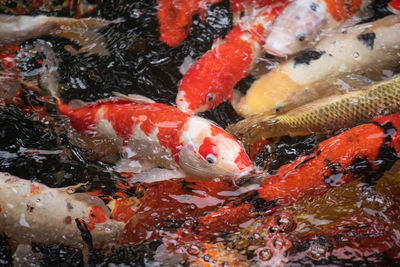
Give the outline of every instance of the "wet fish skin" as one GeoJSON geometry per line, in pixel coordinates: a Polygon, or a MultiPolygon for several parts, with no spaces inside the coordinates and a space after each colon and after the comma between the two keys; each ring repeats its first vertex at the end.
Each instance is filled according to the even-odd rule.
{"type": "Polygon", "coordinates": [[[241,137],[244,144],[247,146],[258,140],[289,135],[294,136],[312,133],[327,133],[332,132],[341,128],[347,128],[359,123],[365,122],[375,116],[389,114],[396,112],[400,109],[400,75],[396,76],[381,82],[377,82],[365,87],[361,90],[356,91],[343,95],[328,97],[322,99],[292,110],[284,114],[275,116],[266,115],[263,113],[251,116],[235,124],[228,127],[228,131],[237,136],[241,137]]]}

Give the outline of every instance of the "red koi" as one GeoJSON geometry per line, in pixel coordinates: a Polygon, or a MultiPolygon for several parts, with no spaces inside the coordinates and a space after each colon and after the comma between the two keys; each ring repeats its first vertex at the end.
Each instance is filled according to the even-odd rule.
{"type": "MultiPolygon", "coordinates": [[[[179,109],[189,113],[195,113],[202,112],[215,107],[227,99],[233,102],[233,88],[235,84],[245,76],[253,63],[261,54],[262,46],[264,42],[264,36],[268,27],[273,21],[282,11],[290,1],[275,1],[275,3],[259,8],[258,12],[253,21],[247,21],[237,24],[222,41],[216,41],[212,49],[210,50],[191,66],[183,78],[179,87],[176,102],[179,109]]],[[[273,0],[268,2],[274,2],[273,0]]]]}
{"type": "Polygon", "coordinates": [[[400,0],[392,0],[388,5],[388,9],[392,12],[396,14],[400,14],[400,0]]]}
{"type": "Polygon", "coordinates": [[[197,14],[199,14],[203,21],[206,15],[207,9],[207,5],[214,4],[219,2],[222,0],[189,0],[185,1],[179,0],[159,0],[157,13],[159,24],[160,36],[160,40],[164,42],[170,46],[174,46],[178,45],[188,36],[190,28],[192,24],[192,17],[197,14]]]}
{"type": "Polygon", "coordinates": [[[218,210],[198,219],[196,226],[191,229],[192,234],[188,234],[186,229],[181,229],[177,232],[180,237],[180,243],[202,241],[208,240],[211,235],[219,231],[230,232],[237,230],[237,226],[245,223],[254,220],[253,214],[270,212],[292,204],[307,195],[313,197],[323,194],[331,188],[340,186],[360,177],[369,184],[374,184],[396,161],[400,152],[400,114],[378,117],[365,124],[353,128],[343,133],[322,142],[318,145],[313,153],[301,156],[295,161],[281,167],[276,174],[266,177],[264,182],[258,190],[248,193],[239,199],[218,210]]]}
{"type": "Polygon", "coordinates": [[[141,96],[120,96],[88,104],[80,103],[80,107],[74,107],[63,104],[59,99],[57,105],[59,112],[69,117],[71,126],[78,132],[88,137],[95,137],[111,141],[119,152],[123,153],[128,158],[151,161],[157,166],[172,169],[180,169],[190,177],[201,179],[224,178],[235,179],[245,174],[252,168],[252,164],[239,141],[220,128],[205,119],[187,114],[174,107],[160,104],[141,96]]]}

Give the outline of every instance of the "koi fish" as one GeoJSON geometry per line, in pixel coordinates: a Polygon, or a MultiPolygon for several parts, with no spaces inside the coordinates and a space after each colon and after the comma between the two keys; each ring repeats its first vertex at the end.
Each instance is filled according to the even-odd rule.
{"type": "Polygon", "coordinates": [[[76,42],[83,47],[76,51],[71,51],[71,53],[83,53],[105,55],[109,55],[104,37],[96,31],[99,30],[107,25],[120,22],[119,20],[111,21],[96,18],[76,19],[72,18],[50,17],[42,15],[38,16],[18,16],[0,15],[0,34],[2,37],[0,41],[0,45],[12,45],[32,38],[36,38],[41,36],[48,35],[65,38],[67,38],[76,42]]]}
{"type": "Polygon", "coordinates": [[[262,56],[265,48],[269,53],[281,54],[279,49],[291,54],[297,52],[296,49],[305,48],[306,39],[304,35],[308,35],[310,40],[324,27],[328,27],[327,17],[342,21],[355,15],[362,6],[362,0],[342,1],[338,4],[334,1],[327,0],[320,4],[325,7],[323,9],[317,1],[302,0],[292,1],[288,0],[282,1],[267,0],[265,1],[235,1],[235,8],[239,11],[247,11],[244,7],[247,2],[253,3],[250,15],[241,17],[235,26],[222,41],[217,40],[211,49],[192,65],[181,80],[176,101],[178,108],[189,113],[197,113],[212,109],[227,99],[232,103],[236,102],[233,92],[234,85],[240,80],[246,76],[258,58],[262,56]],[[299,13],[304,14],[297,22],[293,24],[294,13],[299,13]],[[285,39],[285,32],[289,32],[290,40],[288,45],[285,39]],[[300,41],[296,39],[295,31],[301,32],[300,41]],[[286,24],[289,19],[290,26],[286,24]],[[316,13],[311,15],[308,13],[316,13]]]}
{"type": "Polygon", "coordinates": [[[159,39],[165,43],[170,46],[174,46],[178,45],[188,36],[190,28],[192,24],[192,17],[197,14],[200,14],[201,19],[204,20],[206,15],[207,5],[214,4],[219,2],[222,0],[190,0],[186,1],[172,0],[159,0],[158,3],[157,15],[159,23],[160,37],[159,39]]]}
{"type": "Polygon", "coordinates": [[[400,16],[391,15],[371,23],[367,23],[348,28],[344,31],[330,36],[322,40],[311,50],[306,50],[301,54],[282,64],[276,69],[264,75],[254,82],[235,108],[237,112],[243,116],[248,116],[264,112],[265,115],[286,112],[303,104],[327,95],[342,93],[350,87],[364,85],[368,79],[375,81],[380,80],[385,76],[389,76],[399,66],[400,50],[400,16]],[[359,81],[358,84],[354,84],[354,80],[359,81]],[[360,79],[360,75],[366,76],[364,78],[360,79]]]}
{"type": "Polygon", "coordinates": [[[290,205],[306,196],[315,197],[323,194],[333,187],[338,187],[361,177],[363,182],[373,185],[399,158],[400,148],[400,114],[378,117],[365,124],[358,126],[320,143],[313,152],[301,156],[296,160],[280,167],[274,175],[266,176],[264,181],[257,190],[247,193],[242,197],[211,213],[198,219],[188,234],[188,229],[182,229],[178,230],[179,244],[186,244],[190,246],[199,241],[205,241],[212,235],[219,231],[227,233],[237,230],[236,226],[250,221],[255,217],[250,214],[269,213],[290,205]]]}
{"type": "Polygon", "coordinates": [[[388,9],[395,14],[400,14],[400,1],[398,0],[392,0],[388,5],[388,9]]]}
{"type": "Polygon", "coordinates": [[[0,1],[0,10],[3,10],[15,15],[26,15],[31,13],[35,11],[48,12],[60,12],[64,15],[70,17],[81,18],[82,16],[90,14],[98,8],[101,4],[101,0],[90,1],[78,0],[68,0],[58,1],[46,0],[42,1],[28,0],[29,1],[21,0],[14,0],[10,1],[0,1]]]}
{"type": "Polygon", "coordinates": [[[268,27],[290,1],[277,1],[273,4],[258,8],[253,21],[245,21],[237,24],[227,35],[222,41],[219,40],[215,42],[212,49],[207,52],[197,61],[191,66],[182,79],[178,91],[176,102],[178,108],[188,113],[192,114],[205,111],[213,108],[228,99],[233,103],[233,86],[245,76],[257,58],[261,56],[262,52],[263,38],[268,27]]]}
{"type": "Polygon", "coordinates": [[[185,221],[185,225],[189,225],[193,222],[190,218],[197,218],[205,213],[213,210],[223,204],[231,195],[220,195],[219,193],[223,191],[227,192],[233,191],[237,188],[227,181],[200,181],[187,178],[183,179],[173,179],[151,183],[139,183],[128,187],[131,192],[135,191],[135,196],[128,196],[123,194],[123,190],[117,193],[118,198],[113,198],[107,205],[111,210],[112,219],[127,223],[119,240],[119,244],[137,244],[144,241],[159,240],[165,232],[165,228],[178,228],[181,224],[177,221],[185,221]]]}
{"type": "Polygon", "coordinates": [[[84,103],[78,100],[66,105],[58,98],[56,91],[51,92],[57,99],[57,107],[59,112],[69,118],[70,124],[74,130],[84,136],[107,144],[123,155],[125,159],[136,159],[153,164],[157,167],[183,171],[185,176],[200,179],[226,178],[234,180],[252,170],[252,165],[240,142],[225,131],[204,118],[190,115],[181,111],[174,107],[158,103],[143,96],[133,95],[126,96],[115,92],[115,97],[91,103],[84,103]]]}
{"type": "Polygon", "coordinates": [[[94,245],[100,247],[104,246],[110,242],[116,242],[125,224],[110,219],[110,213],[108,209],[100,198],[84,193],[74,193],[74,187],[60,188],[50,188],[42,184],[24,179],[5,173],[0,173],[0,232],[5,233],[12,239],[21,244],[40,243],[45,244],[62,243],[69,245],[84,247],[85,244],[75,223],[75,219],[79,219],[85,222],[92,235],[94,245]]]}
{"type": "Polygon", "coordinates": [[[322,1],[312,0],[296,0],[291,3],[274,22],[267,37],[266,38],[264,48],[267,53],[282,57],[295,54],[310,46],[310,43],[314,41],[319,33],[323,30],[336,28],[348,19],[352,18],[361,10],[371,2],[370,0],[352,0],[348,1],[344,0],[326,0],[322,1]]]}
{"type": "Polygon", "coordinates": [[[393,237],[393,233],[398,231],[399,213],[399,173],[392,170],[397,168],[392,168],[379,181],[375,187],[376,192],[362,192],[357,181],[342,189],[337,188],[333,193],[329,192],[329,196],[318,197],[311,202],[306,200],[296,204],[294,208],[288,208],[297,214],[296,218],[301,222],[302,227],[291,232],[288,237],[293,246],[295,253],[291,253],[290,258],[300,258],[318,260],[333,256],[339,259],[351,259],[358,262],[362,257],[371,259],[377,257],[378,261],[383,252],[390,257],[397,254],[400,248],[393,237]],[[347,251],[345,256],[342,252],[347,251]]]}
{"type": "Polygon", "coordinates": [[[251,116],[235,124],[230,126],[227,130],[236,136],[241,136],[245,146],[253,143],[261,139],[291,135],[291,136],[304,135],[312,133],[327,133],[344,128],[348,128],[356,124],[363,123],[376,116],[394,113],[400,109],[400,76],[398,75],[382,82],[377,82],[358,91],[354,91],[344,95],[327,97],[292,110],[284,114],[275,116],[265,116],[263,113],[251,116]]]}

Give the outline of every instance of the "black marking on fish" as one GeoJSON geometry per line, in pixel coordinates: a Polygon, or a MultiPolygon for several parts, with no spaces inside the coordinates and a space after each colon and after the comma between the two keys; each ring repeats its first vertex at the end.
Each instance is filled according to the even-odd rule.
{"type": "Polygon", "coordinates": [[[352,162],[346,169],[352,173],[352,174],[355,178],[363,176],[365,177],[366,174],[369,174],[372,169],[372,165],[368,158],[365,156],[359,156],[355,158],[354,158],[352,162]]]}
{"type": "Polygon", "coordinates": [[[383,124],[373,121],[368,122],[381,128],[385,135],[385,142],[379,150],[377,157],[374,161],[375,164],[378,165],[379,169],[371,175],[365,176],[362,178],[362,182],[367,184],[368,186],[367,188],[375,185],[378,180],[383,176],[386,171],[390,169],[393,165],[399,158],[394,147],[389,145],[393,141],[393,136],[397,131],[397,130],[390,121],[383,124]]]}
{"type": "MultiPolygon", "coordinates": [[[[328,164],[326,167],[330,170],[331,174],[330,176],[324,176],[324,180],[329,186],[334,187],[339,186],[344,182],[340,179],[344,176],[343,175],[347,173],[344,169],[339,162],[335,162],[328,164]]],[[[323,160],[326,162],[330,162],[330,160],[328,159],[323,160]]]]}
{"type": "Polygon", "coordinates": [[[310,9],[315,12],[317,11],[319,6],[318,3],[314,2],[312,4],[311,2],[310,9]]]}
{"type": "Polygon", "coordinates": [[[93,245],[93,241],[91,233],[85,221],[81,219],[77,219],[76,217],[75,222],[76,224],[78,229],[81,234],[82,239],[85,243],[87,245],[88,251],[88,262],[89,266],[95,266],[96,259],[96,255],[95,250],[93,245]]]}
{"type": "Polygon", "coordinates": [[[248,195],[238,201],[239,202],[234,203],[234,207],[244,203],[248,203],[254,206],[254,211],[259,212],[264,212],[271,209],[272,208],[278,206],[277,202],[272,200],[273,201],[266,201],[265,199],[261,198],[258,196],[259,192],[258,191],[254,191],[248,195]]]}
{"type": "Polygon", "coordinates": [[[374,46],[374,41],[376,37],[376,34],[373,32],[366,32],[368,33],[364,33],[357,36],[357,39],[360,41],[371,50],[373,50],[374,46]]]}
{"type": "Polygon", "coordinates": [[[393,135],[395,134],[397,130],[396,130],[391,122],[388,122],[384,124],[383,125],[379,123],[374,121],[370,121],[369,123],[375,125],[379,127],[384,131],[385,137],[385,143],[383,144],[389,144],[391,143],[393,139],[393,135]]]}
{"type": "Polygon", "coordinates": [[[371,175],[365,176],[362,178],[362,182],[367,184],[369,187],[374,186],[379,179],[383,176],[385,172],[391,168],[395,162],[399,159],[395,150],[393,146],[384,145],[380,148],[377,159],[376,158],[375,163],[379,166],[379,170],[378,170],[374,173],[371,175]]]}
{"type": "Polygon", "coordinates": [[[308,158],[297,164],[293,169],[298,169],[296,168],[300,167],[310,161],[313,160],[313,159],[318,157],[322,152],[321,150],[318,150],[315,155],[308,158]]]}
{"type": "Polygon", "coordinates": [[[29,212],[33,212],[33,211],[35,207],[30,205],[31,204],[27,204],[27,211],[29,212]]]}
{"type": "Polygon", "coordinates": [[[191,192],[196,189],[193,188],[189,186],[192,185],[196,185],[196,183],[194,182],[190,182],[183,179],[183,180],[180,181],[182,185],[181,189],[185,191],[189,191],[191,192]]]}
{"type": "Polygon", "coordinates": [[[294,58],[294,66],[300,65],[303,64],[310,65],[310,62],[314,60],[318,60],[320,57],[326,53],[326,51],[319,51],[309,50],[305,50],[298,56],[294,58]]]}
{"type": "Polygon", "coordinates": [[[69,202],[67,202],[67,208],[70,212],[73,208],[73,207],[71,203],[69,202]]]}

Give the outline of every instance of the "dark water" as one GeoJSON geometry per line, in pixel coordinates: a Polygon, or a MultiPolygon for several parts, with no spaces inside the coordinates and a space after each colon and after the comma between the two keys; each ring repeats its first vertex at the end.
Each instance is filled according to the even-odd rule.
{"type": "MultiPolygon", "coordinates": [[[[76,45],[65,39],[49,37],[26,41],[22,46],[33,44],[43,41],[50,42],[61,61],[59,69],[60,80],[63,90],[61,96],[64,101],[75,99],[91,101],[109,97],[114,90],[126,94],[138,94],[150,97],[158,102],[174,105],[178,82],[182,77],[178,69],[187,55],[196,60],[210,48],[214,39],[223,38],[232,27],[232,16],[228,0],[209,7],[207,19],[203,22],[196,15],[188,38],[177,47],[169,47],[159,40],[158,22],[156,16],[157,6],[155,0],[139,1],[114,0],[105,2],[91,15],[111,20],[124,17],[124,22],[106,27],[102,32],[106,38],[111,55],[106,57],[78,55],[72,56],[63,47],[68,44],[76,45]]],[[[45,106],[49,115],[44,119],[33,113],[25,112],[20,107],[13,105],[5,105],[0,112],[0,172],[7,172],[22,178],[34,180],[52,187],[61,187],[88,182],[87,190],[101,189],[107,194],[116,193],[115,181],[119,179],[119,174],[112,171],[112,165],[92,158],[91,153],[77,146],[72,142],[63,118],[58,115],[51,101],[44,103],[37,94],[28,92],[23,98],[25,104],[33,106],[45,106]],[[40,153],[36,154],[25,153],[27,148],[36,150],[55,151],[51,154],[40,153]]],[[[302,266],[306,265],[323,266],[388,266],[400,263],[398,258],[389,253],[374,254],[370,257],[340,259],[335,256],[320,259],[304,256],[296,256],[308,250],[315,241],[308,240],[295,244],[288,266],[302,266]]],[[[287,137],[282,138],[274,148],[265,147],[255,159],[257,165],[262,166],[268,161],[271,174],[282,165],[294,160],[301,154],[311,150],[320,140],[314,135],[295,139],[287,137]],[[275,153],[271,157],[271,148],[275,153]]],[[[145,266],[152,258],[161,241],[151,241],[136,246],[122,247],[107,255],[95,253],[93,262],[100,265],[115,264],[125,264],[133,266],[145,266]]],[[[47,246],[38,244],[33,249],[42,254],[41,266],[83,266],[83,257],[78,249],[57,244],[47,246]]],[[[224,103],[218,107],[201,115],[216,122],[223,127],[240,120],[229,103],[224,103]]],[[[10,247],[6,236],[0,236],[0,265],[8,265],[12,263],[10,247]]],[[[27,78],[38,67],[37,60],[40,56],[24,57],[18,66],[27,78]]],[[[250,75],[237,84],[237,89],[244,92],[254,80],[250,75]]],[[[373,6],[377,12],[377,17],[387,15],[383,1],[376,1],[373,6]]],[[[30,14],[69,15],[62,11],[52,12],[33,10],[30,14]]],[[[305,212],[308,206],[297,209],[305,212]]],[[[176,222],[176,228],[183,222],[176,222]]],[[[5,14],[11,13],[0,9],[5,14]]]]}

